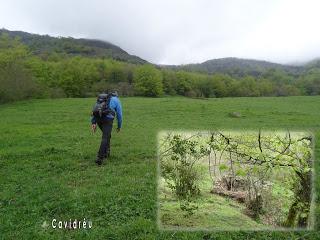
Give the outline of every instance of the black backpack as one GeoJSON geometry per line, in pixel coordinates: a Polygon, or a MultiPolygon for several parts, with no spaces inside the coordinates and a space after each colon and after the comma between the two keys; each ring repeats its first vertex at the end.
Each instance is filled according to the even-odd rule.
{"type": "Polygon", "coordinates": [[[101,119],[106,116],[106,115],[111,114],[114,116],[115,116],[115,112],[110,108],[110,100],[112,96],[112,94],[108,94],[104,93],[98,95],[96,104],[94,106],[92,111],[92,115],[99,119],[101,119]]]}

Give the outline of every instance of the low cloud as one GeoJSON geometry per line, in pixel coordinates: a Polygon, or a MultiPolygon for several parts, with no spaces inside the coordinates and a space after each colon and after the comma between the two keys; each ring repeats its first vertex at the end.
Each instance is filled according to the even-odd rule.
{"type": "Polygon", "coordinates": [[[1,3],[0,27],[36,33],[53,35],[91,38],[105,40],[118,45],[130,53],[141,57],[154,63],[171,64],[182,64],[194,62],[201,62],[209,59],[225,57],[236,57],[260,59],[283,63],[309,60],[320,56],[320,33],[317,26],[320,21],[320,16],[317,12],[320,7],[320,2],[315,0],[304,1],[274,0],[266,1],[258,0],[230,0],[226,1],[198,0],[160,0],[155,1],[141,0],[134,1],[124,0],[113,1],[107,0],[75,1],[50,0],[46,1],[34,0],[24,1],[12,0],[1,3]]]}

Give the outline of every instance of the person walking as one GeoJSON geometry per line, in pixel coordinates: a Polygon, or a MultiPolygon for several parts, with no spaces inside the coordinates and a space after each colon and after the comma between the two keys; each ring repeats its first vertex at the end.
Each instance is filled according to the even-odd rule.
{"type": "Polygon", "coordinates": [[[110,146],[111,134],[113,125],[113,121],[116,116],[117,120],[117,132],[120,132],[122,125],[122,110],[121,103],[119,99],[117,91],[111,91],[109,94],[106,90],[105,92],[99,95],[96,103],[93,108],[92,113],[91,124],[92,131],[95,133],[98,126],[102,133],[101,143],[98,151],[96,161],[95,161],[97,165],[101,165],[104,159],[110,158],[110,146]]]}

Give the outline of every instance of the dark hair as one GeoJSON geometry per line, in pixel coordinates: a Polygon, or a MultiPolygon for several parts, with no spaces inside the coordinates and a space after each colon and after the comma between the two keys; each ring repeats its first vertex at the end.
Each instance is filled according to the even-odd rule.
{"type": "Polygon", "coordinates": [[[112,94],[114,96],[118,96],[118,91],[114,89],[107,89],[102,92],[105,94],[112,94]]]}

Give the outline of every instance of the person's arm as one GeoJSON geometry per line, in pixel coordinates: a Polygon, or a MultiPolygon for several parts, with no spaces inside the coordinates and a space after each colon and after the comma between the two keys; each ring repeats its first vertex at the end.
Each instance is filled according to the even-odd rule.
{"type": "Polygon", "coordinates": [[[97,123],[96,120],[95,116],[92,115],[91,122],[91,124],[96,124],[97,123]]]}
{"type": "Polygon", "coordinates": [[[92,115],[91,122],[91,127],[93,132],[97,131],[96,130],[97,124],[95,116],[92,115]]]}
{"type": "Polygon", "coordinates": [[[117,98],[115,110],[116,112],[117,121],[118,127],[118,132],[121,129],[122,125],[122,108],[120,100],[117,97],[116,100],[117,98]]]}

